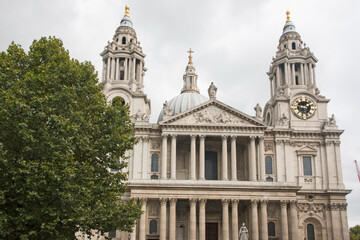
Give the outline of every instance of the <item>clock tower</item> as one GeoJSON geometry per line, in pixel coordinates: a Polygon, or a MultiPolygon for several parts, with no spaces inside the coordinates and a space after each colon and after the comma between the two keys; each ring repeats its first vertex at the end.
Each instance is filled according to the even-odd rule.
{"type": "Polygon", "coordinates": [[[273,58],[268,74],[270,82],[271,97],[265,107],[264,114],[264,118],[267,124],[276,128],[291,128],[295,130],[320,130],[326,122],[328,118],[327,111],[327,103],[330,101],[323,96],[321,96],[316,84],[316,78],[315,69],[317,60],[314,55],[302,40],[300,35],[296,30],[295,26],[290,19],[290,12],[287,10],[287,19],[281,36],[279,40],[278,50],[273,58]]]}

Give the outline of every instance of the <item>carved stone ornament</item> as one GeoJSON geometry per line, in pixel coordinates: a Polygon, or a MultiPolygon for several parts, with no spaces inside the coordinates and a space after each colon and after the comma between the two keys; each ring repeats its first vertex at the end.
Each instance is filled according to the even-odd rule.
{"type": "Polygon", "coordinates": [[[152,140],[151,143],[151,148],[154,149],[159,149],[160,147],[160,141],[154,140],[152,140]]]}
{"type": "Polygon", "coordinates": [[[170,107],[169,109],[168,104],[166,100],[165,103],[163,105],[163,110],[164,116],[171,116],[172,114],[172,110],[170,110],[170,107]]]}
{"type": "Polygon", "coordinates": [[[332,203],[330,204],[329,205],[329,209],[333,210],[334,211],[346,210],[347,208],[347,204],[345,203],[332,203]]]}
{"type": "Polygon", "coordinates": [[[259,104],[258,102],[257,104],[254,108],[256,114],[256,118],[261,118],[262,110],[262,109],[259,104]]]}
{"type": "Polygon", "coordinates": [[[144,113],[139,110],[138,111],[134,116],[134,120],[137,121],[141,121],[145,122],[149,121],[150,115],[149,113],[144,113]]]}
{"type": "Polygon", "coordinates": [[[244,120],[240,119],[236,116],[216,107],[212,106],[208,107],[210,108],[204,109],[191,115],[190,119],[186,119],[190,122],[202,123],[219,124],[243,124],[247,123],[244,120]]]}
{"type": "Polygon", "coordinates": [[[159,216],[159,207],[158,205],[160,204],[155,204],[155,202],[149,202],[148,205],[148,212],[149,216],[159,216]]]}
{"type": "Polygon", "coordinates": [[[264,142],[265,150],[266,152],[271,151],[273,151],[273,142],[267,141],[264,142]]]}
{"type": "Polygon", "coordinates": [[[298,206],[299,212],[308,213],[323,213],[325,209],[325,205],[324,204],[314,203],[298,203],[298,206]]]}
{"type": "Polygon", "coordinates": [[[286,116],[283,112],[282,118],[281,116],[280,120],[276,121],[275,124],[276,125],[278,125],[283,126],[288,124],[288,117],[286,117],[286,116]]]}

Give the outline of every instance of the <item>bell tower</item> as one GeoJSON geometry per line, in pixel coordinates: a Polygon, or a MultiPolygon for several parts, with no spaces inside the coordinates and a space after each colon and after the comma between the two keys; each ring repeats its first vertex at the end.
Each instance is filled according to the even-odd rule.
{"type": "Polygon", "coordinates": [[[294,128],[299,130],[304,129],[318,129],[323,126],[327,119],[327,103],[330,101],[320,94],[320,92],[316,85],[316,77],[315,70],[317,59],[306,44],[302,40],[300,35],[296,30],[294,23],[290,19],[290,12],[286,11],[287,17],[279,43],[275,57],[274,56],[268,73],[270,85],[270,93],[271,97],[264,109],[264,118],[267,124],[271,126],[283,128],[294,128]]]}
{"type": "Polygon", "coordinates": [[[144,76],[147,69],[144,66],[144,59],[146,55],[143,52],[134,29],[133,24],[130,18],[130,7],[126,4],[124,16],[120,22],[120,26],[117,28],[115,33],[111,42],[109,41],[101,54],[100,54],[103,60],[102,83],[105,86],[103,92],[110,103],[115,98],[120,98],[123,103],[129,105],[131,115],[133,115],[135,121],[148,122],[151,109],[150,106],[150,101],[144,93],[144,76]]]}

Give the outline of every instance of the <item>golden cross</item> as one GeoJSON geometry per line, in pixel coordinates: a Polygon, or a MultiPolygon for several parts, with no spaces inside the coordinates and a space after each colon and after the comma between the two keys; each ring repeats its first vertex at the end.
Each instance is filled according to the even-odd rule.
{"type": "Polygon", "coordinates": [[[287,17],[287,21],[290,21],[290,11],[288,9],[286,12],[287,17]]]}
{"type": "Polygon", "coordinates": [[[189,51],[187,51],[189,54],[189,63],[192,63],[192,55],[191,54],[195,52],[191,50],[191,47],[189,51]]]}

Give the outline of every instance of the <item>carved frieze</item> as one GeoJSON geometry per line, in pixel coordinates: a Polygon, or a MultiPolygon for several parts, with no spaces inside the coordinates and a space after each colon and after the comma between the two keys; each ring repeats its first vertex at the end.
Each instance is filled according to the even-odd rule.
{"type": "Polygon", "coordinates": [[[314,214],[315,213],[324,213],[325,207],[325,205],[324,204],[316,203],[298,203],[298,206],[299,212],[306,213],[314,214]]]}
{"type": "Polygon", "coordinates": [[[148,202],[148,212],[149,216],[153,216],[154,217],[159,216],[159,206],[158,202],[155,202],[152,201],[148,202]]]}
{"type": "Polygon", "coordinates": [[[156,140],[157,139],[152,139],[151,144],[151,148],[154,149],[159,149],[160,147],[160,141],[156,140]]]}
{"type": "Polygon", "coordinates": [[[264,142],[265,150],[266,152],[270,152],[273,151],[273,145],[274,145],[272,141],[266,141],[264,142]]]}
{"type": "Polygon", "coordinates": [[[348,209],[347,208],[347,203],[332,203],[328,205],[329,209],[335,211],[339,211],[348,209]]]}

